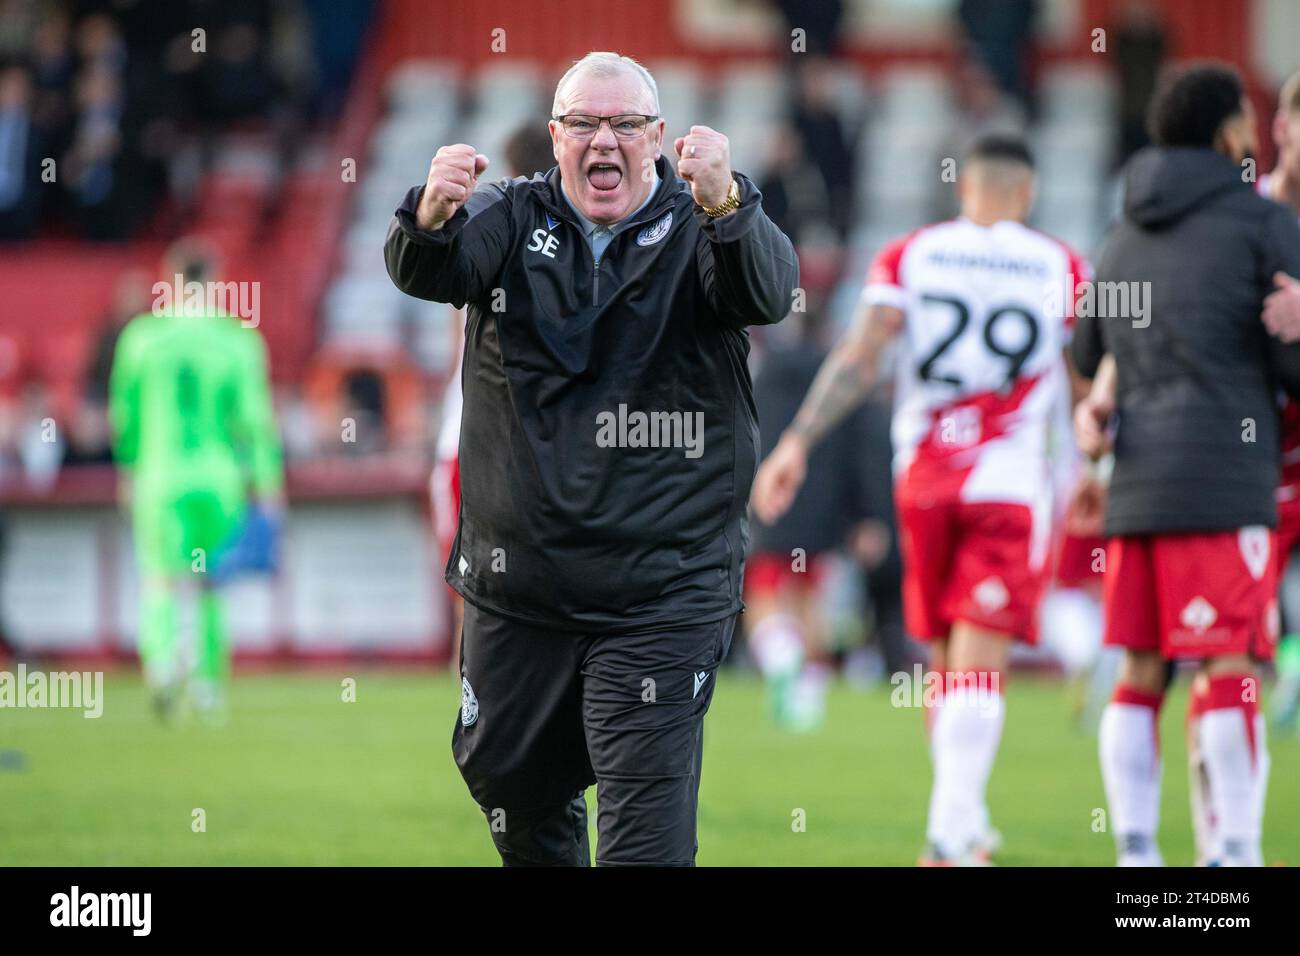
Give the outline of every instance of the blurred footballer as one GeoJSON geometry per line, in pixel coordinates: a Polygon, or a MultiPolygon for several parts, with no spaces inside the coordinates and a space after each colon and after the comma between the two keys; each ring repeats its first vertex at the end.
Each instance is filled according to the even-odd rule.
{"type": "Polygon", "coordinates": [[[1051,423],[1068,391],[1063,353],[1075,310],[1061,297],[1045,296],[1044,289],[1075,291],[1092,269],[1072,248],[1025,225],[1037,187],[1033,158],[1022,138],[993,133],[973,143],[958,181],[960,218],[923,227],[884,246],[870,268],[859,312],[850,332],[827,358],[797,416],[759,470],[754,491],[755,511],[762,521],[772,522],[789,508],[806,475],[809,450],[842,418],[866,397],[892,344],[896,385],[893,427],[895,495],[904,572],[904,612],[910,634],[928,644],[931,672],[942,679],[937,697],[925,710],[934,772],[922,866],[986,865],[1002,840],[989,821],[986,793],[1006,721],[1002,687],[1014,641],[1037,644],[1036,618],[1046,566],[1052,487],[1049,451],[1051,423]]]}

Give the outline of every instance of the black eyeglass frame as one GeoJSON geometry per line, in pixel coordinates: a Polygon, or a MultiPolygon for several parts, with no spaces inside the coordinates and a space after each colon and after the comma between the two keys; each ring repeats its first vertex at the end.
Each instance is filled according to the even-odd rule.
{"type": "Polygon", "coordinates": [[[584,139],[594,137],[599,131],[601,124],[607,122],[611,130],[616,137],[623,139],[633,139],[639,136],[643,136],[651,123],[660,119],[660,115],[631,113],[616,114],[611,116],[597,116],[593,114],[570,113],[554,115],[550,119],[560,124],[566,135],[572,138],[584,139]],[[580,134],[571,132],[565,124],[565,120],[572,117],[583,117],[588,119],[595,120],[595,127],[589,135],[580,134]],[[620,134],[615,128],[613,120],[631,117],[644,120],[645,125],[638,131],[629,135],[620,134]]]}

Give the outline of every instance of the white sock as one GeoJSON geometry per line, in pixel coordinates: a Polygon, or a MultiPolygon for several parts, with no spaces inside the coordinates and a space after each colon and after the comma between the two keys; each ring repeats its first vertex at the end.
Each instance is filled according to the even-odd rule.
{"type": "Polygon", "coordinates": [[[1256,847],[1259,857],[1259,865],[1263,865],[1262,842],[1262,833],[1265,810],[1269,776],[1271,768],[1271,759],[1267,743],[1267,721],[1264,713],[1258,712],[1255,717],[1256,765],[1256,786],[1254,816],[1261,838],[1256,847]]]}
{"type": "Polygon", "coordinates": [[[1158,823],[1161,780],[1161,762],[1159,754],[1157,718],[1159,697],[1152,694],[1147,702],[1130,702],[1134,694],[1121,686],[1103,712],[1099,732],[1099,751],[1104,785],[1110,812],[1110,828],[1117,838],[1133,835],[1144,837],[1154,844],[1158,823]]]}
{"type": "Polygon", "coordinates": [[[1053,588],[1042,600],[1039,613],[1042,623],[1042,643],[1052,651],[1061,663],[1068,679],[1088,671],[1098,657],[1103,624],[1100,602],[1091,594],[1079,588],[1053,588]]]}
{"type": "Polygon", "coordinates": [[[1202,866],[1216,858],[1219,852],[1216,839],[1216,830],[1209,790],[1208,772],[1199,745],[1199,717],[1194,715],[1189,736],[1189,790],[1197,865],[1202,866]]]}
{"type": "Polygon", "coordinates": [[[833,671],[827,664],[819,662],[806,663],[798,676],[797,685],[801,692],[817,698],[825,697],[833,676],[833,671]]]}
{"type": "Polygon", "coordinates": [[[1215,822],[1216,851],[1233,862],[1261,865],[1262,793],[1266,788],[1268,758],[1261,717],[1240,707],[1208,709],[1200,715],[1197,729],[1198,741],[1207,772],[1211,809],[1215,822]],[[1247,719],[1253,720],[1255,737],[1253,747],[1246,723],[1247,719]]]}
{"type": "Polygon", "coordinates": [[[987,783],[999,747],[1005,712],[1001,694],[986,687],[962,687],[946,693],[934,719],[931,744],[934,772],[927,831],[927,839],[949,855],[960,854],[968,848],[986,822],[985,797],[987,783]]]}
{"type": "Polygon", "coordinates": [[[803,661],[804,647],[798,622],[792,615],[778,613],[767,616],[758,623],[750,635],[749,646],[761,674],[768,680],[781,675],[791,675],[798,671],[803,661]]]}

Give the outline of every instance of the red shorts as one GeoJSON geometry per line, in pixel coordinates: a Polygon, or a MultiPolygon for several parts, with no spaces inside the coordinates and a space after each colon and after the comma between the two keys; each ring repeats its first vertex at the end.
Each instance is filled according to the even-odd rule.
{"type": "Polygon", "coordinates": [[[1104,554],[1106,547],[1105,539],[1098,536],[1080,536],[1064,532],[1061,538],[1057,556],[1056,585],[1063,588],[1079,588],[1102,583],[1105,564],[1104,554]]]}
{"type": "Polygon", "coordinates": [[[745,590],[751,600],[772,597],[784,590],[791,590],[797,593],[813,591],[819,586],[824,574],[825,566],[816,555],[807,556],[803,572],[794,569],[795,558],[789,554],[781,552],[765,552],[751,555],[746,561],[744,582],[745,590]]]}
{"type": "Polygon", "coordinates": [[[434,467],[430,485],[435,531],[444,565],[449,556],[458,527],[460,503],[459,462],[457,458],[437,458],[434,467]]]}
{"type": "Polygon", "coordinates": [[[897,500],[903,570],[904,616],[910,634],[920,640],[946,639],[958,619],[982,628],[1006,633],[1033,645],[1037,639],[1035,617],[1043,586],[1043,565],[1032,561],[1033,515],[1028,505],[990,502],[966,503],[956,501],[919,504],[909,500],[900,490],[897,500]]]}
{"type": "Polygon", "coordinates": [[[1277,638],[1276,570],[1273,532],[1261,525],[1232,531],[1124,536],[1110,539],[1104,585],[1105,644],[1138,650],[1159,651],[1165,659],[1199,659],[1222,655],[1248,653],[1261,660],[1271,659],[1277,638]]]}
{"type": "Polygon", "coordinates": [[[1279,582],[1292,553],[1300,543],[1300,498],[1278,503],[1278,517],[1276,557],[1276,571],[1279,582]]]}

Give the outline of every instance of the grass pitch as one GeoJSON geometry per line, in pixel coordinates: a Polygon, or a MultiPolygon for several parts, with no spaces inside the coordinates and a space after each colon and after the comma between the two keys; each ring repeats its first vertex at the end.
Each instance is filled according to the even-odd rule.
{"type": "MultiPolygon", "coordinates": [[[[486,826],[451,761],[450,737],[459,702],[459,682],[444,674],[356,670],[239,676],[233,688],[231,721],[218,730],[191,723],[162,727],[154,718],[138,676],[125,670],[106,674],[104,715],[94,720],[70,710],[0,710],[0,865],[496,865],[486,826]],[[356,678],[356,702],[343,702],[343,678],[356,678]]],[[[827,724],[818,732],[796,736],[780,731],[768,720],[763,689],[753,676],[723,672],[708,719],[699,827],[700,865],[912,865],[921,846],[930,778],[920,712],[890,707],[888,688],[863,693],[839,684],[832,691],[827,724]]],[[[1072,727],[1060,682],[1019,676],[1009,682],[1006,734],[988,793],[992,816],[1005,838],[1003,865],[1110,865],[1113,861],[1112,837],[1094,828],[1106,821],[1094,738],[1072,727]]],[[[1160,843],[1170,865],[1192,863],[1183,734],[1185,687],[1178,688],[1163,712],[1165,776],[1160,843]]],[[[1275,736],[1264,854],[1269,863],[1300,864],[1300,739],[1275,736]]]]}

